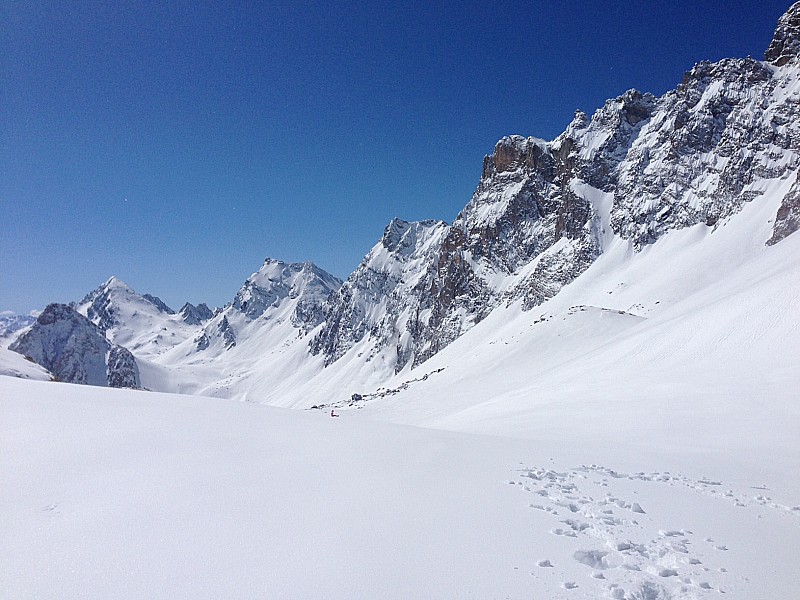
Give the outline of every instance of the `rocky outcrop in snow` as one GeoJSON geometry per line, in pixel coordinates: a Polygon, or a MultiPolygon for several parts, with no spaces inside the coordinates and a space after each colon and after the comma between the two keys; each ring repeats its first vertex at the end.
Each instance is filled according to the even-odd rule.
{"type": "Polygon", "coordinates": [[[199,325],[213,317],[213,313],[204,302],[196,306],[186,302],[178,312],[184,322],[190,325],[199,325]]]}
{"type": "Polygon", "coordinates": [[[138,366],[132,354],[122,346],[112,345],[107,355],[106,361],[107,365],[107,379],[109,387],[126,388],[136,388],[141,387],[139,376],[138,366]]]}
{"type": "Polygon", "coordinates": [[[12,343],[9,349],[25,356],[47,369],[60,380],[65,382],[114,387],[140,387],[139,371],[135,360],[129,351],[108,341],[100,328],[66,304],[51,304],[41,314],[30,330],[12,343]]]}
{"type": "Polygon", "coordinates": [[[767,242],[767,245],[773,245],[779,242],[789,235],[800,229],[800,170],[795,181],[790,191],[785,196],[777,213],[773,229],[773,234],[767,242]]]}
{"type": "Polygon", "coordinates": [[[148,301],[152,304],[162,312],[172,316],[176,312],[167,305],[159,298],[148,293],[145,293],[142,297],[148,301]]]}

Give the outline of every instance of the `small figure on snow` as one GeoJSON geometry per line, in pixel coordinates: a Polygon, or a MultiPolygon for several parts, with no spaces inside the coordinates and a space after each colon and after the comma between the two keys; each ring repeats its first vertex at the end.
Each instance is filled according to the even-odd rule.
{"type": "Polygon", "coordinates": [[[332,409],[330,415],[332,417],[339,417],[339,415],[335,413],[334,409],[332,409]]]}

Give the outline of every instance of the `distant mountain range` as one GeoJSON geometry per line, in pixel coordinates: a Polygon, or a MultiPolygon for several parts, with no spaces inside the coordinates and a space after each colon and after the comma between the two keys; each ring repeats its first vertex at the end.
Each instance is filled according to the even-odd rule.
{"type": "MultiPolygon", "coordinates": [[[[749,58],[697,63],[676,88],[660,97],[630,89],[589,116],[579,111],[562,134],[552,141],[514,135],[501,139],[485,158],[476,192],[453,222],[392,220],[356,270],[343,282],[311,263],[286,263],[268,258],[223,308],[186,304],[176,312],[152,294],[140,295],[114,276],[73,306],[50,305],[34,324],[23,318],[0,329],[3,335],[22,328],[10,349],[31,358],[61,380],[100,385],[140,386],[152,390],[217,395],[286,405],[307,406],[350,397],[348,390],[380,394],[429,371],[428,361],[494,315],[490,328],[524,314],[541,319],[567,286],[574,292],[601,280],[618,282],[593,307],[646,319],[684,301],[708,283],[689,270],[694,261],[652,259],[668,238],[678,254],[714,257],[713,271],[733,276],[743,263],[784,242],[800,224],[800,5],[796,4],[782,17],[763,62],[749,58]],[[645,264],[662,287],[638,287],[627,280],[645,264]]],[[[585,294],[595,299],[600,290],[593,288],[585,294]]]]}

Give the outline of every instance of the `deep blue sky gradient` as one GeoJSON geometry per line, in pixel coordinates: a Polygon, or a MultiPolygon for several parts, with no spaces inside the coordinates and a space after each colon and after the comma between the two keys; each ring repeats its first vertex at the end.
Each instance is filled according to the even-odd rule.
{"type": "Polygon", "coordinates": [[[502,135],[516,133],[552,139],[564,129],[578,108],[590,113],[630,87],[659,94],[675,87],[696,61],[751,55],[760,59],[789,0],[600,2],[595,0],[443,2],[284,1],[276,2],[22,2],[7,0],[0,10],[0,309],[26,312],[51,302],[76,300],[114,273],[141,293],[157,294],[176,309],[186,300],[222,306],[266,256],[292,261],[310,260],[344,279],[379,237],[390,218],[452,220],[469,199],[479,178],[482,158],[502,135]]]}

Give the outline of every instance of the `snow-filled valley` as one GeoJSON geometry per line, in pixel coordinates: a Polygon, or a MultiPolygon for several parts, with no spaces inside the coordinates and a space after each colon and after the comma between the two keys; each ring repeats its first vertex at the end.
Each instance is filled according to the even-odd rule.
{"type": "Polygon", "coordinates": [[[485,158],[476,193],[453,222],[393,220],[345,282],[312,264],[266,259],[223,308],[186,304],[179,311],[113,277],[72,304],[50,304],[34,318],[2,314],[0,338],[0,598],[501,598],[659,600],[797,598],[800,587],[800,222],[800,1],[782,17],[765,61],[733,59],[695,64],[678,87],[659,98],[630,89],[589,116],[580,111],[556,140],[508,136],[485,158]]]}
{"type": "MultiPolygon", "coordinates": [[[[543,438],[478,435],[382,423],[348,411],[333,419],[327,412],[289,410],[233,401],[0,378],[1,526],[5,551],[0,559],[3,598],[317,598],[321,597],[396,598],[715,598],[792,598],[799,582],[796,564],[800,526],[800,487],[797,480],[798,444],[772,435],[798,416],[769,409],[746,435],[686,446],[681,432],[666,425],[642,445],[638,422],[612,409],[595,415],[592,424],[581,418],[543,438]],[[594,438],[595,429],[612,428],[619,438],[612,444],[594,438]]],[[[559,423],[564,411],[556,405],[536,412],[543,422],[551,412],[559,423]]],[[[717,419],[702,408],[695,411],[697,419],[717,419]]]]}

